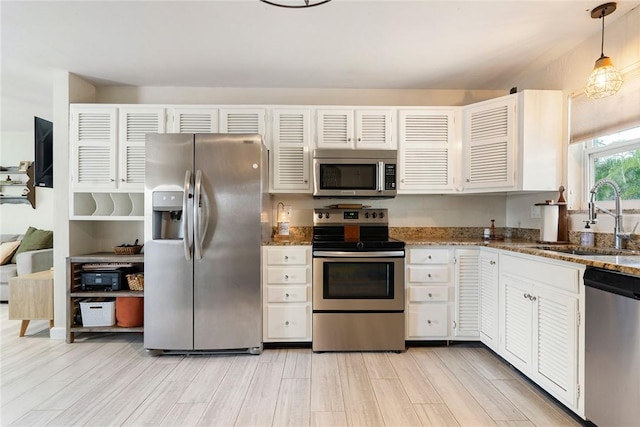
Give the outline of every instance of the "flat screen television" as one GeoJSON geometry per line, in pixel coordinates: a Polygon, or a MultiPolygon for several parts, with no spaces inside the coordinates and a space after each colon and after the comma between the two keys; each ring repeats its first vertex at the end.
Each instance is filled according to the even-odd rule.
{"type": "Polygon", "coordinates": [[[38,117],[34,117],[34,130],[35,150],[34,173],[34,186],[41,187],[46,187],[53,188],[53,123],[44,119],[38,117]]]}

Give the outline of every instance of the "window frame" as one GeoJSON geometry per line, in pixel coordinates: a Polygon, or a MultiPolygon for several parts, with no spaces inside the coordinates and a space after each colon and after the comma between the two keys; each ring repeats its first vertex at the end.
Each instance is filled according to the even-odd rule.
{"type": "MultiPolygon", "coordinates": [[[[596,147],[594,145],[596,140],[611,135],[617,134],[634,129],[640,129],[639,125],[625,130],[596,136],[587,140],[581,141],[584,147],[584,153],[583,166],[584,168],[583,187],[585,199],[583,202],[586,207],[590,198],[590,191],[594,184],[595,170],[595,159],[629,151],[640,150],[640,136],[633,139],[621,141],[616,141],[604,146],[596,147]]],[[[640,199],[622,199],[623,208],[628,209],[640,209],[640,199]]],[[[606,208],[613,208],[615,203],[613,200],[597,200],[598,204],[606,208]]]]}

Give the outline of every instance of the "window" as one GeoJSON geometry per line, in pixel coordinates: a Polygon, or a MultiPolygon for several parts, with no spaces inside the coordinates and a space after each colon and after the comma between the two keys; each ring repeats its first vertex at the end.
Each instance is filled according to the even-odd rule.
{"type": "MultiPolygon", "coordinates": [[[[617,183],[620,188],[622,200],[637,201],[636,203],[627,204],[625,208],[640,207],[640,126],[623,131],[598,137],[586,142],[586,171],[587,175],[585,181],[586,185],[585,194],[589,197],[591,189],[595,183],[602,179],[607,178],[617,183]]],[[[614,192],[610,186],[602,186],[596,194],[596,201],[614,200],[614,192]]]]}

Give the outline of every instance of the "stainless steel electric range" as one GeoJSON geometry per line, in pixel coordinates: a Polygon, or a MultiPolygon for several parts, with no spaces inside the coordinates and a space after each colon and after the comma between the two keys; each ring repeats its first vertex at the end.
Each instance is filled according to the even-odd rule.
{"type": "Polygon", "coordinates": [[[327,209],[314,209],[313,243],[313,351],[405,351],[404,277],[405,242],[389,238],[388,209],[327,209]]]}

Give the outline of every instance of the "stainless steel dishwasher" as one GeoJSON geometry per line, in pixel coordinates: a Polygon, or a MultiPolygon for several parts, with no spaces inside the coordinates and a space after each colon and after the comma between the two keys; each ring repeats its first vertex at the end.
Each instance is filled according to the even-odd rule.
{"type": "Polygon", "coordinates": [[[586,287],[585,360],[585,414],[587,419],[600,427],[639,426],[638,406],[640,401],[640,277],[594,268],[587,268],[584,274],[584,283],[586,287]]]}

